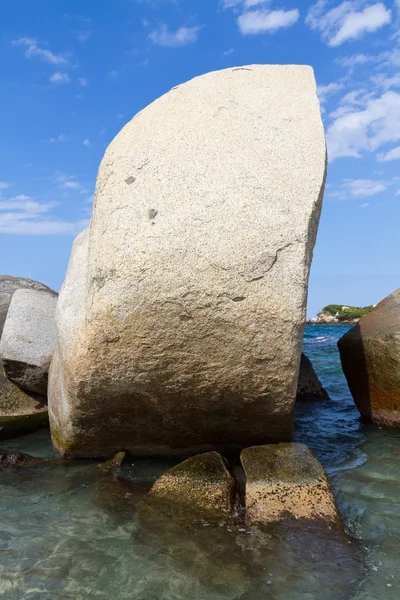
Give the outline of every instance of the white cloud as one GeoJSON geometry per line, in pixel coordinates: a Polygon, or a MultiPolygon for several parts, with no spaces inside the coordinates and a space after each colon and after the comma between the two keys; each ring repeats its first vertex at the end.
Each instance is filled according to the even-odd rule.
{"type": "Polygon", "coordinates": [[[56,137],[53,137],[49,139],[44,141],[43,143],[55,144],[56,143],[61,143],[65,142],[67,138],[62,134],[61,134],[56,137]]]}
{"type": "Polygon", "coordinates": [[[328,98],[330,96],[336,93],[344,88],[344,85],[341,83],[335,83],[333,82],[326,85],[318,85],[317,88],[317,93],[321,104],[323,104],[328,98]]]}
{"type": "Polygon", "coordinates": [[[327,129],[327,137],[329,156],[331,160],[340,157],[360,157],[363,152],[371,152],[388,142],[394,142],[400,140],[400,93],[392,91],[386,91],[380,97],[368,98],[365,102],[365,106],[361,109],[350,106],[345,107],[341,115],[336,111],[334,120],[327,129]]]}
{"type": "Polygon", "coordinates": [[[23,37],[12,41],[13,45],[24,46],[27,48],[24,55],[28,58],[36,57],[42,60],[51,64],[58,65],[64,65],[69,64],[67,60],[64,56],[55,54],[49,50],[41,48],[37,45],[37,41],[26,37],[23,37]]]}
{"type": "Polygon", "coordinates": [[[281,28],[285,28],[290,26],[297,22],[300,14],[297,8],[292,10],[261,10],[246,12],[238,17],[237,21],[241,32],[244,35],[252,35],[261,34],[267,32],[273,32],[281,28]]]}
{"type": "Polygon", "coordinates": [[[6,189],[10,187],[10,184],[6,182],[0,181],[0,190],[2,190],[6,189]]]}
{"type": "Polygon", "coordinates": [[[221,3],[222,7],[226,9],[240,7],[246,9],[253,8],[256,6],[264,5],[270,3],[270,0],[222,0],[221,3]]]}
{"type": "Polygon", "coordinates": [[[327,0],[318,0],[309,10],[306,18],[306,22],[312,29],[320,31],[322,38],[330,47],[336,47],[349,40],[360,39],[366,32],[374,32],[391,21],[391,11],[381,2],[366,6],[366,2],[362,0],[346,0],[327,11],[328,4],[327,0]]]}
{"type": "Polygon", "coordinates": [[[400,75],[396,75],[391,77],[384,73],[380,73],[373,76],[369,79],[376,87],[381,88],[386,91],[387,90],[394,87],[400,87],[400,75]]]}
{"type": "Polygon", "coordinates": [[[400,159],[400,146],[398,146],[385,153],[381,153],[377,155],[377,159],[381,162],[387,162],[400,159]]]}
{"type": "Polygon", "coordinates": [[[150,32],[148,37],[154,44],[165,47],[182,47],[196,42],[201,28],[198,26],[189,27],[183,26],[179,27],[175,32],[169,30],[169,28],[164,24],[157,29],[150,32]]]}
{"type": "Polygon", "coordinates": [[[360,205],[361,208],[365,208],[370,206],[370,204],[368,203],[364,203],[360,205]]]}
{"type": "Polygon", "coordinates": [[[86,78],[80,77],[82,78],[78,78],[78,83],[83,87],[87,87],[88,85],[88,80],[86,78]]]}
{"type": "Polygon", "coordinates": [[[234,49],[233,48],[229,48],[231,49],[225,51],[222,53],[222,57],[226,57],[229,56],[234,53],[234,49]]]}
{"type": "Polygon", "coordinates": [[[82,144],[87,147],[90,147],[91,145],[91,143],[89,139],[87,138],[83,140],[82,144]]]}
{"type": "Polygon", "coordinates": [[[53,202],[46,203],[35,201],[30,197],[23,194],[4,200],[0,200],[0,232],[10,234],[42,235],[57,234],[77,235],[88,223],[87,219],[74,222],[63,221],[54,217],[49,214],[51,210],[57,204],[53,202]]]}
{"type": "Polygon", "coordinates": [[[76,181],[72,180],[67,180],[69,181],[65,181],[64,184],[63,184],[65,188],[70,189],[77,191],[81,191],[82,189],[82,187],[80,183],[76,181]]]}
{"type": "Polygon", "coordinates": [[[353,68],[358,65],[362,65],[365,64],[371,60],[371,57],[366,55],[362,53],[357,53],[350,56],[343,56],[338,58],[335,62],[340,65],[344,67],[353,68]]]}
{"type": "Polygon", "coordinates": [[[367,179],[357,179],[355,180],[349,180],[343,183],[343,187],[348,190],[351,196],[356,198],[363,197],[370,197],[382,192],[386,190],[388,184],[384,181],[378,181],[367,179]]]}
{"type": "Polygon", "coordinates": [[[62,84],[69,83],[71,80],[68,74],[58,71],[56,72],[50,76],[49,81],[52,83],[58,84],[62,84]]]}

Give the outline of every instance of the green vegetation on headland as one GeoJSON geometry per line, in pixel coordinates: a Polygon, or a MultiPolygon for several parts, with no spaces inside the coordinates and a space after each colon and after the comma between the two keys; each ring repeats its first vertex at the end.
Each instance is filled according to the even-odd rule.
{"type": "Polygon", "coordinates": [[[373,305],[363,307],[347,306],[345,305],[331,304],[324,307],[318,316],[323,315],[329,315],[336,318],[340,321],[342,320],[359,319],[366,315],[373,309],[373,305]]]}
{"type": "Polygon", "coordinates": [[[311,323],[327,324],[336,323],[355,323],[370,312],[375,307],[372,305],[361,307],[336,304],[331,304],[324,307],[318,314],[316,318],[309,321],[311,323]]]}

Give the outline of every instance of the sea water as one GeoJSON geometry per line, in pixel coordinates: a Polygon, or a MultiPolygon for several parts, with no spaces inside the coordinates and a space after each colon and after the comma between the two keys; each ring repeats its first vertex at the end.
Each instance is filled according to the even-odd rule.
{"type": "MultiPolygon", "coordinates": [[[[243,523],[221,527],[203,521],[182,529],[168,521],[155,528],[144,529],[135,515],[135,504],[145,493],[151,483],[174,463],[156,460],[125,461],[117,473],[103,476],[90,461],[72,461],[64,465],[49,465],[0,474],[0,599],[8,600],[284,600],[398,600],[400,596],[400,432],[363,423],[355,407],[342,373],[336,343],[349,326],[306,326],[304,347],[331,399],[313,404],[299,404],[296,409],[296,440],[307,444],[323,464],[329,476],[346,529],[347,534],[300,524],[290,529],[280,528],[270,531],[246,527],[243,523]]],[[[45,457],[53,456],[48,430],[1,443],[3,450],[18,450],[45,457]]]]}

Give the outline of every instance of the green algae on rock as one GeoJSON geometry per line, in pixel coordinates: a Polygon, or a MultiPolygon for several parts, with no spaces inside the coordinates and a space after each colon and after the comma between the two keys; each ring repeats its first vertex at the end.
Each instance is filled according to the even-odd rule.
{"type": "Polygon", "coordinates": [[[138,506],[138,515],[157,513],[163,516],[194,520],[202,518],[215,521],[228,521],[232,518],[234,497],[234,481],[229,472],[222,457],[215,451],[191,457],[169,470],[157,480],[150,491],[138,506]]]}
{"type": "Polygon", "coordinates": [[[279,444],[253,447],[243,450],[240,457],[246,477],[246,519],[248,524],[266,524],[291,519],[320,520],[337,525],[341,523],[337,507],[323,467],[308,448],[302,444],[279,443],[279,444]]]}

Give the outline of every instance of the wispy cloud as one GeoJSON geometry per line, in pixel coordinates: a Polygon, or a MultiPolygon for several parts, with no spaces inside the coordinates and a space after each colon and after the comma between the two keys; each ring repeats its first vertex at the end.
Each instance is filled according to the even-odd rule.
{"type": "Polygon", "coordinates": [[[80,30],[75,32],[76,34],[77,40],[82,43],[83,43],[87,42],[90,38],[92,34],[92,31],[90,30],[80,30]]]}
{"type": "Polygon", "coordinates": [[[9,182],[0,181],[0,190],[8,189],[9,188],[11,184],[7,183],[9,182]]]}
{"type": "Polygon", "coordinates": [[[92,145],[89,139],[87,138],[83,140],[82,144],[86,147],[90,147],[92,145]]]}
{"type": "Polygon", "coordinates": [[[78,192],[82,194],[87,193],[83,185],[78,181],[77,181],[75,176],[59,172],[56,172],[53,177],[53,181],[58,184],[62,189],[70,191],[72,190],[78,192]]]}
{"type": "Polygon", "coordinates": [[[331,47],[337,47],[347,41],[361,38],[366,33],[371,32],[375,32],[383,26],[391,22],[391,12],[381,1],[368,6],[364,0],[346,0],[335,6],[329,8],[333,3],[326,0],[319,0],[309,9],[306,19],[306,23],[314,30],[321,32],[322,39],[331,47]]]}
{"type": "Polygon", "coordinates": [[[50,144],[61,143],[65,142],[67,139],[65,135],[61,134],[60,135],[47,139],[49,140],[44,140],[43,144],[44,143],[50,144]]]}
{"type": "Polygon", "coordinates": [[[31,58],[35,57],[48,63],[55,65],[68,65],[68,60],[62,55],[53,53],[50,49],[44,48],[39,47],[37,41],[33,39],[25,37],[22,37],[12,41],[12,44],[19,46],[26,47],[25,54],[26,58],[31,58]]]}
{"type": "Polygon", "coordinates": [[[378,161],[383,162],[387,162],[395,160],[400,160],[400,146],[398,146],[385,153],[379,153],[377,156],[378,161]]]}
{"type": "Polygon", "coordinates": [[[331,115],[333,119],[327,130],[327,140],[330,160],[341,157],[360,157],[366,152],[372,152],[378,149],[381,145],[400,140],[400,93],[390,90],[377,97],[368,92],[364,97],[362,93],[353,92],[346,95],[346,101],[331,115]]]}
{"type": "Polygon", "coordinates": [[[79,85],[83,87],[87,87],[88,86],[88,82],[87,78],[81,77],[77,79],[79,80],[78,81],[79,85]]]}
{"type": "Polygon", "coordinates": [[[155,45],[166,47],[182,47],[196,42],[201,28],[200,26],[194,26],[190,27],[182,26],[175,31],[171,31],[164,23],[159,28],[152,31],[148,37],[155,45]]]}
{"type": "Polygon", "coordinates": [[[52,209],[58,204],[54,202],[39,202],[24,194],[22,194],[6,199],[0,199],[0,232],[4,234],[39,235],[49,235],[60,234],[75,235],[85,228],[88,223],[88,219],[83,219],[73,222],[61,220],[50,214],[52,209]]]}
{"type": "Polygon", "coordinates": [[[239,16],[237,20],[240,32],[244,35],[255,35],[265,33],[267,32],[272,33],[281,28],[286,28],[293,25],[298,21],[300,14],[298,9],[294,9],[292,10],[259,10],[247,12],[239,16]]]}
{"type": "Polygon", "coordinates": [[[317,85],[317,93],[321,104],[324,104],[330,96],[335,94],[340,91],[344,88],[344,84],[340,83],[333,82],[326,85],[317,85]]]}
{"type": "Polygon", "coordinates": [[[70,82],[71,80],[68,74],[64,72],[57,71],[49,77],[49,81],[52,83],[57,84],[65,84],[70,82]]]}

